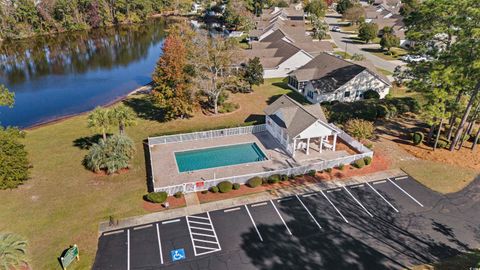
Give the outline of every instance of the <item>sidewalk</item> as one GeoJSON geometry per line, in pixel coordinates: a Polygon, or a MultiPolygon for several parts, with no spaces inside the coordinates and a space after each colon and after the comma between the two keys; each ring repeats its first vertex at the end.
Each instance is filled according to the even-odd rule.
{"type": "Polygon", "coordinates": [[[99,233],[135,226],[165,220],[177,218],[184,216],[196,214],[209,211],[213,211],[226,208],[265,201],[278,198],[318,191],[345,185],[357,184],[389,178],[398,177],[406,174],[398,169],[383,171],[361,176],[357,176],[343,180],[334,180],[300,186],[278,189],[271,192],[263,192],[230,199],[200,204],[195,193],[186,194],[187,207],[179,208],[144,215],[126,218],[118,221],[118,224],[110,226],[108,221],[101,222],[99,226],[99,233]]]}

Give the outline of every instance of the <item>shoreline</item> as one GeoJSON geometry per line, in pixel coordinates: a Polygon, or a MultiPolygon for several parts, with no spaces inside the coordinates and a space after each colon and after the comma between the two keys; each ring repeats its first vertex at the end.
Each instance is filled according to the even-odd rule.
{"type": "MultiPolygon", "coordinates": [[[[96,107],[108,108],[121,102],[136,94],[147,93],[151,91],[153,84],[153,80],[151,82],[136,88],[126,94],[116,98],[113,100],[104,104],[98,105],[96,107]]],[[[93,110],[87,110],[87,111],[76,113],[74,113],[58,117],[35,124],[22,129],[20,130],[29,131],[44,127],[50,125],[56,124],[74,117],[84,115],[89,113],[93,110]]]]}

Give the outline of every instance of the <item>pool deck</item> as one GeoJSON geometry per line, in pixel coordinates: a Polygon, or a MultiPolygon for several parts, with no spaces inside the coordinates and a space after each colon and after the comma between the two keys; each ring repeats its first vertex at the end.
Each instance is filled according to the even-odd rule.
{"type": "Polygon", "coordinates": [[[161,144],[155,145],[150,149],[151,153],[153,175],[155,180],[154,187],[160,187],[176,185],[192,182],[217,178],[229,177],[260,172],[265,171],[283,169],[322,160],[327,160],[350,155],[347,150],[331,151],[324,151],[320,153],[312,148],[308,156],[298,151],[294,160],[284,151],[279,143],[267,132],[259,132],[261,133],[222,137],[213,139],[205,139],[193,141],[186,141],[177,143],[161,144]],[[193,150],[197,149],[253,142],[257,144],[267,156],[268,160],[264,161],[220,167],[180,173],[178,170],[174,153],[180,151],[193,150]]]}

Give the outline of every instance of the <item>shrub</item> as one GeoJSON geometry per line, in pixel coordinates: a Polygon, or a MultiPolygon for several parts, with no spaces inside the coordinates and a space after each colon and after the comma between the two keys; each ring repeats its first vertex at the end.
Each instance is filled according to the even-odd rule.
{"type": "Polygon", "coordinates": [[[363,168],[365,166],[365,162],[364,159],[359,159],[355,161],[354,164],[355,167],[361,169],[359,168],[363,168]]]}
{"type": "Polygon", "coordinates": [[[220,182],[217,186],[220,192],[222,193],[226,193],[231,191],[233,187],[233,184],[231,182],[227,181],[223,181],[221,182],[220,182]]]}
{"type": "Polygon", "coordinates": [[[212,186],[210,189],[211,192],[213,193],[217,193],[219,190],[220,189],[216,186],[212,186]]]}
{"type": "Polygon", "coordinates": [[[340,170],[343,170],[345,165],[343,164],[340,164],[340,166],[339,164],[337,168],[340,170]]]}
{"type": "Polygon", "coordinates": [[[239,107],[239,105],[235,103],[228,102],[224,102],[220,108],[219,107],[219,112],[222,113],[227,113],[232,112],[238,109],[239,107]]]}
{"type": "Polygon", "coordinates": [[[240,189],[240,184],[238,183],[234,183],[233,185],[233,189],[236,190],[240,189]]]}
{"type": "Polygon", "coordinates": [[[289,176],[287,175],[281,175],[280,180],[281,181],[287,181],[289,178],[289,176]]]}
{"type": "Polygon", "coordinates": [[[273,184],[278,183],[280,180],[280,175],[276,174],[277,175],[271,175],[268,179],[268,183],[273,184]]]}
{"type": "Polygon", "coordinates": [[[377,118],[389,118],[389,110],[387,106],[385,105],[380,105],[376,107],[377,111],[377,118]]]}
{"type": "Polygon", "coordinates": [[[365,157],[364,160],[365,165],[370,165],[372,161],[372,158],[370,157],[365,157]]]}
{"type": "Polygon", "coordinates": [[[351,119],[346,123],[345,128],[346,132],[354,137],[359,140],[369,139],[373,137],[374,129],[374,127],[373,122],[368,121],[360,119],[351,119]]]}
{"type": "Polygon", "coordinates": [[[296,177],[296,175],[292,174],[288,176],[290,180],[291,179],[295,179],[296,177]]]}
{"type": "Polygon", "coordinates": [[[102,139],[96,144],[91,145],[89,153],[85,157],[84,164],[87,169],[97,172],[103,170],[110,174],[114,173],[124,168],[128,168],[131,159],[132,159],[135,152],[135,146],[133,141],[125,135],[114,135],[107,138],[106,140],[102,139]]]}
{"type": "Polygon", "coordinates": [[[422,143],[424,139],[424,134],[420,132],[414,132],[412,135],[412,141],[414,145],[418,145],[422,143]]]}
{"type": "Polygon", "coordinates": [[[165,202],[168,196],[168,195],[166,192],[162,191],[160,192],[153,192],[149,193],[145,196],[146,200],[147,200],[153,203],[161,203],[165,202]]]}
{"type": "Polygon", "coordinates": [[[450,142],[445,139],[439,139],[437,143],[437,148],[447,148],[449,144],[449,143],[450,142]]]}
{"type": "Polygon", "coordinates": [[[325,172],[330,173],[332,172],[332,168],[329,168],[325,169],[325,172]]]}
{"type": "Polygon", "coordinates": [[[378,99],[376,100],[380,99],[380,94],[376,91],[372,90],[368,90],[363,93],[363,98],[366,99],[378,99]]]}
{"type": "Polygon", "coordinates": [[[208,192],[208,190],[204,190],[200,192],[203,194],[207,194],[208,192]]]}
{"type": "Polygon", "coordinates": [[[179,198],[183,197],[183,193],[180,191],[179,191],[175,193],[174,196],[175,198],[179,198]]]}
{"type": "Polygon", "coordinates": [[[314,177],[316,174],[316,170],[310,170],[310,172],[309,170],[307,174],[310,176],[314,177]]]}
{"type": "Polygon", "coordinates": [[[254,177],[252,178],[247,181],[247,185],[252,188],[253,188],[257,187],[261,185],[263,181],[262,182],[262,178],[258,177],[254,177]]]}

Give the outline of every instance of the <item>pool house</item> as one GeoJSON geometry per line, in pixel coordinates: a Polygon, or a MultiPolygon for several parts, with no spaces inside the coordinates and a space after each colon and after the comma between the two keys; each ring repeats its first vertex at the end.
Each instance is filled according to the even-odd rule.
{"type": "Polygon", "coordinates": [[[335,151],[336,149],[337,137],[342,131],[332,125],[329,124],[319,104],[302,105],[286,95],[283,95],[265,109],[266,119],[266,127],[268,131],[284,148],[288,154],[295,158],[297,151],[308,156],[313,151],[320,153],[326,150],[335,151]]]}

